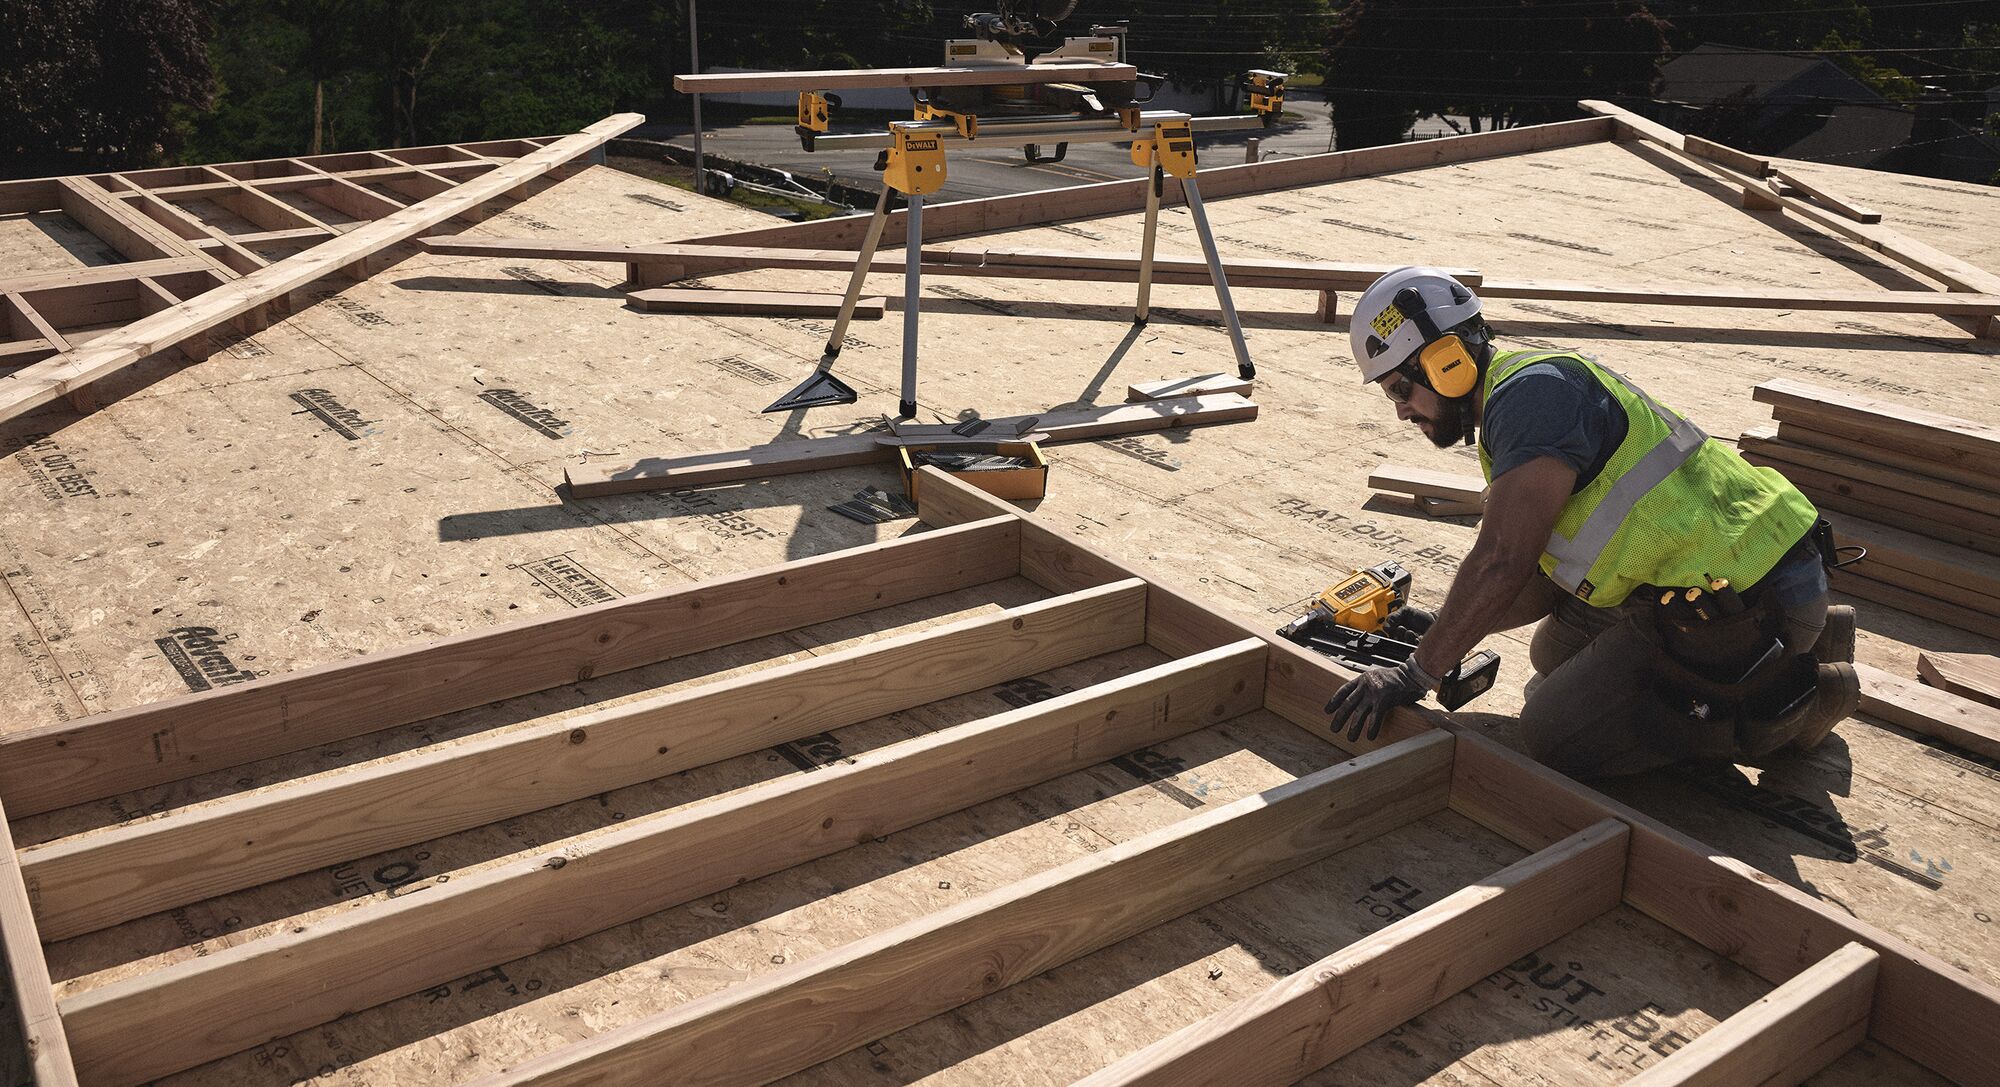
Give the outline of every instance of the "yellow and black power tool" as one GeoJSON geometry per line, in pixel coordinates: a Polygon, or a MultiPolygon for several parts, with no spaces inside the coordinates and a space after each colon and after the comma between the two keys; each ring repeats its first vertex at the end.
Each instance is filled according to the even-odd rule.
{"type": "MultiPolygon", "coordinates": [[[[1397,639],[1382,632],[1387,617],[1406,601],[1413,578],[1396,562],[1388,562],[1354,572],[1323,591],[1307,614],[1278,629],[1278,635],[1356,668],[1401,664],[1417,651],[1415,642],[1397,639]]],[[[1478,650],[1444,677],[1437,693],[1438,703],[1453,711],[1492,687],[1501,658],[1490,650],[1478,650]]]]}

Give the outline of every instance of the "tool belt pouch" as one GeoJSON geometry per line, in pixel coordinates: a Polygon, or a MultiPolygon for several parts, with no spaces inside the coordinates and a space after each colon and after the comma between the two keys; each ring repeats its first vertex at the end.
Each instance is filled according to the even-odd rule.
{"type": "Polygon", "coordinates": [[[1776,635],[1777,614],[1755,607],[1736,615],[1708,620],[1683,620],[1656,615],[1656,640],[1660,651],[1654,667],[1655,681],[1663,693],[1710,705],[1712,720],[1767,721],[1795,709],[1801,698],[1813,694],[1816,672],[1811,658],[1785,652],[1776,635]]]}

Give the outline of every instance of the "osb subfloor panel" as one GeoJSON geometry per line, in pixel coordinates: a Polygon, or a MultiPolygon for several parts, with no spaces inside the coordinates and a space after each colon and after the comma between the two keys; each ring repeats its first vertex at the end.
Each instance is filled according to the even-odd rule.
{"type": "MultiPolygon", "coordinates": [[[[184,693],[160,645],[182,627],[213,627],[244,670],[279,672],[900,535],[912,522],[863,527],[826,510],[864,486],[895,486],[886,470],[848,470],[686,492],[568,502],[554,492],[564,466],[588,455],[666,455],[873,428],[895,399],[900,323],[857,326],[839,366],[864,401],[792,417],[756,414],[816,359],[828,327],[818,320],[646,315],[623,308],[614,265],[415,256],[366,283],[323,286],[308,309],[252,337],[220,336],[207,362],[154,359],[116,388],[126,396],[83,420],[51,409],[0,430],[13,453],[0,537],[14,665],[0,674],[14,729],[184,693]]],[[[198,1071],[202,1080],[263,1084],[326,1073],[418,1084],[464,1078],[1056,864],[1326,763],[1336,754],[1261,713],[1174,743],[1137,766],[1157,784],[1102,766],[777,877],[454,984],[449,996],[409,998],[198,1071]]],[[[1436,605],[1475,533],[1467,521],[1425,519],[1365,489],[1367,471],[1385,462],[1476,473],[1470,450],[1436,451],[1353,378],[1344,328],[1316,324],[1304,293],[1238,291],[1259,368],[1258,422],[1056,448],[1045,514],[1084,542],[1201,592],[1213,606],[1274,627],[1339,572],[1392,557],[1414,570],[1419,601],[1436,605]]],[[[1805,227],[1735,209],[1644,150],[1608,144],[1213,201],[1209,212],[1227,254],[1476,266],[1494,277],[1842,289],[1915,285],[1805,227]]],[[[813,1072],[826,1080],[1054,1081],[1152,1039],[1381,923],[1357,897],[1391,874],[1435,898],[1519,855],[1463,820],[1441,816],[1029,984],[813,1072]]],[[[1766,771],[1670,771],[1614,786],[1612,792],[1990,980],[2000,980],[1989,893],[2000,852],[2000,772],[1856,720],[1812,757],[1766,771]]],[[[1991,420],[2000,348],[1938,318],[1494,302],[1489,315],[1510,344],[1589,350],[1724,437],[1768,419],[1749,387],[1781,374],[1991,420]]],[[[1501,975],[1343,1062],[1328,1081],[1597,1081],[1650,1059],[1637,1013],[1690,1037],[1764,987],[1625,910],[1543,950],[1594,991],[1575,1005],[1501,975]]],[[[1152,325],[1130,325],[1131,286],[949,278],[925,292],[921,402],[940,419],[1120,400],[1127,383],[1230,367],[1208,289],[1158,288],[1152,325]]],[[[629,817],[799,770],[777,751],[200,904],[50,949],[64,986],[85,986],[246,938],[294,913],[326,911],[629,817]]],[[[742,646],[195,781],[20,822],[25,843],[495,727],[579,711],[583,704],[1039,595],[1016,581],[939,602],[742,646]]],[[[646,242],[770,225],[767,218],[594,167],[497,215],[472,233],[646,242]]],[[[1899,219],[1887,196],[1933,208],[1908,232],[1946,248],[2000,234],[2000,200],[1965,187],[1834,170],[1826,179],[1899,219]]],[[[1917,648],[1993,650],[1990,641],[1860,601],[1863,659],[1911,675],[1917,648]]],[[[1138,215],[1022,231],[969,244],[1136,250],[1138,215]]],[[[1527,672],[1524,633],[1499,636],[1503,681],[1468,717],[1506,742],[1527,672]]],[[[797,759],[840,757],[951,721],[937,706],[847,729],[797,759]]],[[[835,292],[840,274],[755,272],[717,278],[719,284],[835,292]]],[[[1127,670],[1154,658],[1137,650],[1042,678],[1057,687],[1127,670]]],[[[1863,1050],[1825,1077],[1861,1083],[1902,1062],[1863,1050]]],[[[1163,252],[1197,253],[1185,210],[1163,215],[1163,252]]],[[[992,691],[958,700],[958,712],[992,712],[992,691]]]]}

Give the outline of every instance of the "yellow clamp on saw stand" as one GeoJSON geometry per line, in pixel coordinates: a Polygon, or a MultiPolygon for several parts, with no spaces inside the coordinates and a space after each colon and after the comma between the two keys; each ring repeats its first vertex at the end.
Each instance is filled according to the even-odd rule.
{"type": "Polygon", "coordinates": [[[1243,86],[1248,92],[1250,109],[1259,115],[1267,128],[1274,125],[1282,115],[1285,95],[1286,75],[1277,71],[1253,69],[1247,73],[1247,79],[1243,86]]]}
{"type": "Polygon", "coordinates": [[[1134,164],[1143,168],[1158,165],[1165,173],[1181,179],[1191,179],[1196,175],[1197,164],[1190,120],[1160,122],[1154,126],[1151,138],[1135,141],[1131,148],[1131,158],[1134,164]]]}
{"type": "MultiPolygon", "coordinates": [[[[803,91],[799,94],[796,118],[796,130],[804,140],[814,135],[823,135],[829,131],[831,114],[840,108],[841,102],[838,96],[818,91],[803,91]]],[[[806,149],[811,150],[809,142],[806,149]]]]}
{"type": "MultiPolygon", "coordinates": [[[[1406,601],[1413,579],[1397,562],[1387,562],[1354,572],[1321,593],[1307,614],[1278,629],[1278,635],[1355,668],[1400,664],[1415,654],[1417,644],[1382,634],[1387,616],[1406,601]]],[[[1454,711],[1493,686],[1501,658],[1491,650],[1479,650],[1445,675],[1437,693],[1439,704],[1454,711]]]]}
{"type": "Polygon", "coordinates": [[[910,130],[903,122],[892,122],[889,127],[893,142],[891,147],[885,151],[884,184],[908,196],[923,196],[937,191],[943,186],[946,176],[946,161],[940,138],[934,133],[910,130]]]}

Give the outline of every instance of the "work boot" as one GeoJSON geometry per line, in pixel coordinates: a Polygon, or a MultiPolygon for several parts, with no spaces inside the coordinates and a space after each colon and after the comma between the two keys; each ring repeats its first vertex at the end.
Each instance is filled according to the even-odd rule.
{"type": "Polygon", "coordinates": [[[1831,605],[1827,608],[1826,623],[1812,649],[1813,657],[1822,664],[1841,663],[1852,664],[1855,659],[1856,637],[1856,613],[1852,605],[1831,605]]]}
{"type": "MultiPolygon", "coordinates": [[[[1858,674],[1851,661],[1853,642],[1853,608],[1844,606],[1839,609],[1846,612],[1848,662],[1822,663],[1817,670],[1817,688],[1815,696],[1797,734],[1791,739],[1791,745],[1805,751],[1813,750],[1828,736],[1837,723],[1851,716],[1857,710],[1860,690],[1858,674]]],[[[1830,614],[1829,631],[1833,627],[1830,614]]]]}

